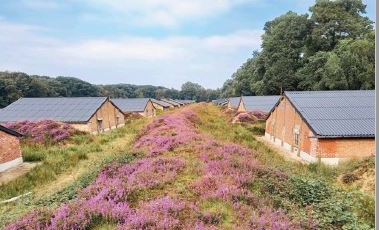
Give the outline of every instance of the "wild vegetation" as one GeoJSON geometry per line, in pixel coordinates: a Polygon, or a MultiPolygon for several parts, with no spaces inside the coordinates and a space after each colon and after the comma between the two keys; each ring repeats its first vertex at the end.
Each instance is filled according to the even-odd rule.
{"type": "Polygon", "coordinates": [[[222,89],[222,96],[259,95],[269,95],[280,94],[281,90],[311,90],[374,89],[375,79],[375,33],[372,22],[365,15],[365,6],[362,0],[317,0],[315,4],[309,8],[309,14],[301,15],[291,11],[265,23],[261,51],[255,51],[252,56],[240,67],[224,85],[222,89]]]}
{"type": "Polygon", "coordinates": [[[80,132],[76,130],[71,126],[69,124],[65,124],[57,122],[50,120],[44,120],[40,121],[32,122],[34,121],[9,122],[4,124],[5,127],[15,130],[23,135],[22,140],[30,145],[37,144],[51,145],[51,144],[63,141],[76,134],[79,134],[80,132]]]}
{"type": "Polygon", "coordinates": [[[55,207],[59,204],[74,199],[77,195],[77,191],[89,185],[95,178],[104,165],[110,162],[129,162],[138,156],[138,152],[131,152],[131,146],[135,137],[140,129],[148,121],[144,119],[130,121],[126,127],[115,130],[96,136],[81,133],[71,136],[63,142],[58,143],[54,142],[47,144],[49,145],[26,142],[22,142],[22,150],[24,162],[41,162],[36,167],[32,169],[27,173],[10,182],[0,185],[0,202],[30,192],[31,194],[15,202],[0,204],[0,228],[4,227],[5,224],[32,210],[42,207],[50,208],[55,207]]]}
{"type": "Polygon", "coordinates": [[[36,210],[7,226],[6,229],[18,229],[23,227],[47,229],[82,229],[89,228],[142,229],[286,229],[374,229],[374,198],[354,188],[349,188],[337,183],[337,178],[352,167],[351,163],[335,168],[319,165],[306,165],[288,161],[256,140],[251,130],[254,124],[233,124],[229,122],[231,116],[210,105],[199,104],[157,117],[140,131],[133,145],[133,150],[145,152],[132,162],[112,162],[105,165],[95,179],[80,188],[76,195],[69,199],[63,200],[64,204],[36,210]]]}

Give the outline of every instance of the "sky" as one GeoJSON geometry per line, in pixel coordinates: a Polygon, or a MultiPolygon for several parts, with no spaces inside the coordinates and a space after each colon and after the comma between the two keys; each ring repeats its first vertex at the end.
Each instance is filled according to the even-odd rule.
{"type": "MultiPolygon", "coordinates": [[[[314,4],[314,0],[151,0],[12,0],[1,0],[0,15],[0,71],[17,71],[33,74],[51,76],[73,76],[95,84],[110,84],[123,83],[156,85],[179,89],[185,81],[197,82],[207,88],[218,88],[252,55],[253,51],[260,49],[263,27],[266,22],[290,10],[301,14],[308,12],[309,7],[314,4]]],[[[365,0],[367,14],[371,20],[375,21],[375,0],[365,0]]]]}

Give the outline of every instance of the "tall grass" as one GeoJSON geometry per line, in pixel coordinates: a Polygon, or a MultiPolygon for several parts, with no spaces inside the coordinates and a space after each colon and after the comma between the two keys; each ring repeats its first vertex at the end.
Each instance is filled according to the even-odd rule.
{"type": "MultiPolygon", "coordinates": [[[[49,146],[41,145],[22,145],[23,160],[25,161],[34,162],[39,161],[43,163],[37,166],[27,173],[6,184],[0,185],[0,200],[11,198],[32,190],[42,185],[52,182],[61,174],[69,171],[81,161],[90,159],[90,154],[103,151],[103,146],[124,136],[128,133],[136,134],[138,132],[134,127],[125,127],[95,136],[87,134],[78,135],[71,137],[69,144],[63,145],[64,146],[58,144],[49,146]]],[[[104,153],[104,158],[108,157],[108,153],[104,153]]]]}

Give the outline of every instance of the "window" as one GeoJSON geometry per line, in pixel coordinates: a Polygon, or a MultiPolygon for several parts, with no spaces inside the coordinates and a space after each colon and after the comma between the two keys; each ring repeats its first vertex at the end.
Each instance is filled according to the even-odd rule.
{"type": "Polygon", "coordinates": [[[294,145],[297,146],[298,146],[299,140],[299,133],[295,133],[294,136],[294,145]]]}
{"type": "Polygon", "coordinates": [[[103,124],[102,120],[99,119],[97,120],[98,124],[98,132],[102,132],[103,130],[103,124]]]}

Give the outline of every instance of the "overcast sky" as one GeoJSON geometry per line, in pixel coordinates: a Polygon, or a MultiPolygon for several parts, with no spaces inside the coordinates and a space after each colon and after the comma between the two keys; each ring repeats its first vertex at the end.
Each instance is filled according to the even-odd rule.
{"type": "MultiPolygon", "coordinates": [[[[73,76],[97,84],[123,83],[159,85],[169,87],[180,88],[181,84],[187,81],[196,82],[208,88],[221,87],[224,81],[256,50],[260,48],[262,30],[264,23],[290,10],[304,14],[314,2],[309,0],[173,0],[57,0],[2,0],[0,10],[0,70],[20,71],[32,74],[54,76],[73,76]]],[[[369,17],[375,20],[375,0],[365,0],[369,17]]]]}

